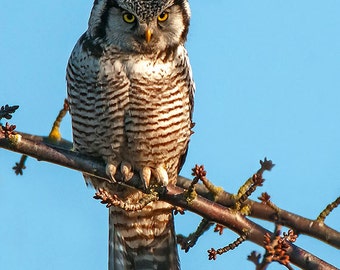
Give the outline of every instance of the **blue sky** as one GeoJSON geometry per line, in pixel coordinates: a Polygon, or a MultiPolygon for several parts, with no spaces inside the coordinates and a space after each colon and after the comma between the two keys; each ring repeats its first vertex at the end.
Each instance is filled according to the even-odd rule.
{"type": "MultiPolygon", "coordinates": [[[[258,161],[266,156],[274,161],[276,165],[273,171],[265,174],[266,184],[253,196],[254,200],[262,191],[267,191],[278,206],[309,218],[315,218],[323,207],[340,195],[339,177],[340,173],[340,2],[336,0],[322,1],[307,0],[235,1],[191,1],[192,19],[187,45],[197,87],[194,118],[196,124],[186,164],[181,175],[190,176],[190,170],[196,163],[205,165],[210,179],[230,192],[235,192],[245,179],[258,169],[258,161]]],[[[80,173],[29,158],[24,176],[16,177],[10,169],[21,157],[17,154],[0,150],[0,269],[28,269],[107,269],[107,210],[92,198],[93,191],[85,187],[80,173]]],[[[19,130],[35,134],[46,135],[65,98],[65,67],[70,53],[76,41],[86,28],[92,1],[69,0],[37,1],[5,1],[0,10],[1,37],[0,42],[0,104],[21,105],[11,122],[16,124],[19,130]]],[[[220,247],[233,241],[238,236],[226,230],[222,237],[210,232],[202,237],[196,247],[187,254],[180,253],[183,269],[224,269],[228,267],[235,269],[255,269],[245,258],[252,250],[263,251],[260,247],[247,243],[214,261],[207,261],[207,249],[220,247]]],[[[339,251],[310,238],[301,236],[296,244],[340,268],[339,251]]],[[[187,233],[195,229],[200,219],[195,215],[189,213],[176,219],[177,233],[187,233]]],[[[339,231],[340,210],[335,210],[325,223],[339,231]]],[[[63,121],[62,132],[65,138],[71,139],[70,118],[63,121]]],[[[284,269],[274,263],[269,269],[284,269]]],[[[269,230],[274,225],[262,222],[269,230]]]]}

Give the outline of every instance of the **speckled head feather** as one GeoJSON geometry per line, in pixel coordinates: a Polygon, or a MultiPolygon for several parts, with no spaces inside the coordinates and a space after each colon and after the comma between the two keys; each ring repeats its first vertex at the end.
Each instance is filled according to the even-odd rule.
{"type": "Polygon", "coordinates": [[[162,11],[168,7],[173,4],[174,0],[116,0],[117,3],[120,7],[130,11],[132,13],[137,16],[140,20],[145,21],[151,20],[153,18],[159,15],[162,11]]]}

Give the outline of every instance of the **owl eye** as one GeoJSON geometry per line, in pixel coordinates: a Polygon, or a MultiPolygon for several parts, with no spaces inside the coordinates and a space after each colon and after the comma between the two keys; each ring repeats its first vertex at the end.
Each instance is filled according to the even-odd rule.
{"type": "Polygon", "coordinates": [[[162,12],[157,18],[159,22],[163,22],[167,20],[169,16],[169,13],[167,12],[162,12]]]}
{"type": "Polygon", "coordinates": [[[127,23],[132,23],[134,22],[136,18],[133,14],[129,13],[125,13],[124,15],[123,13],[123,20],[127,23]]]}

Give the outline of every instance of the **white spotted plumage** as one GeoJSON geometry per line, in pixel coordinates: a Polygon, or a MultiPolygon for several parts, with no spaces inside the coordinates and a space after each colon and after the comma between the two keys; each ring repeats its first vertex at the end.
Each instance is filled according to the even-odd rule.
{"type": "MultiPolygon", "coordinates": [[[[189,23],[190,12],[187,0],[95,0],[91,15],[87,32],[80,38],[71,55],[67,69],[67,82],[75,150],[97,158],[101,158],[107,163],[108,173],[112,174],[121,168],[125,178],[116,180],[129,180],[129,169],[139,172],[146,184],[150,182],[174,185],[179,171],[184,162],[191,133],[194,85],[187,53],[184,46],[189,23]],[[135,17],[135,24],[124,22],[123,15],[127,12],[135,17]],[[166,12],[169,18],[164,22],[156,19],[162,12],[166,12]],[[152,37],[150,41],[144,35],[147,31],[152,37]]],[[[159,201],[148,204],[143,210],[129,212],[117,207],[110,207],[109,269],[178,269],[179,267],[172,212],[172,206],[164,202],[159,201]]],[[[141,192],[113,183],[106,183],[94,177],[85,177],[97,188],[103,187],[124,200],[137,204],[142,196],[141,192]]]]}

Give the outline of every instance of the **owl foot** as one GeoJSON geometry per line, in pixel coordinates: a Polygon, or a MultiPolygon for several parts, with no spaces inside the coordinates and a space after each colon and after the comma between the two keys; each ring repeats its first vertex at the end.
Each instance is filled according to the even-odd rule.
{"type": "Polygon", "coordinates": [[[133,177],[132,165],[128,162],[124,161],[122,161],[119,166],[119,162],[112,157],[113,158],[109,158],[109,159],[106,166],[106,174],[109,176],[113,183],[120,182],[118,181],[123,181],[125,182],[129,180],[133,177]],[[118,165],[121,175],[122,179],[115,179],[115,174],[116,176],[118,165]]]}
{"type": "Polygon", "coordinates": [[[154,171],[155,176],[157,180],[157,182],[163,186],[167,186],[169,181],[167,172],[164,167],[164,166],[161,165],[161,166],[156,167],[156,169],[154,171]]]}
{"type": "Polygon", "coordinates": [[[117,165],[114,163],[107,163],[106,168],[106,174],[110,177],[111,181],[111,182],[115,183],[117,182],[114,176],[115,176],[117,169],[117,165]]]}
{"type": "Polygon", "coordinates": [[[156,183],[153,183],[159,185],[164,186],[168,185],[168,175],[166,171],[163,166],[159,166],[154,169],[152,169],[149,167],[143,167],[143,168],[140,173],[140,176],[144,183],[146,188],[148,188],[150,185],[151,179],[151,175],[153,175],[156,180],[156,183]]]}
{"type": "Polygon", "coordinates": [[[149,167],[143,167],[140,173],[140,176],[145,186],[145,188],[148,188],[150,186],[151,176],[151,168],[149,167]]]}
{"type": "Polygon", "coordinates": [[[132,165],[128,162],[124,161],[121,164],[120,169],[123,177],[123,181],[126,182],[132,178],[134,173],[133,173],[132,169],[132,165]]]}

